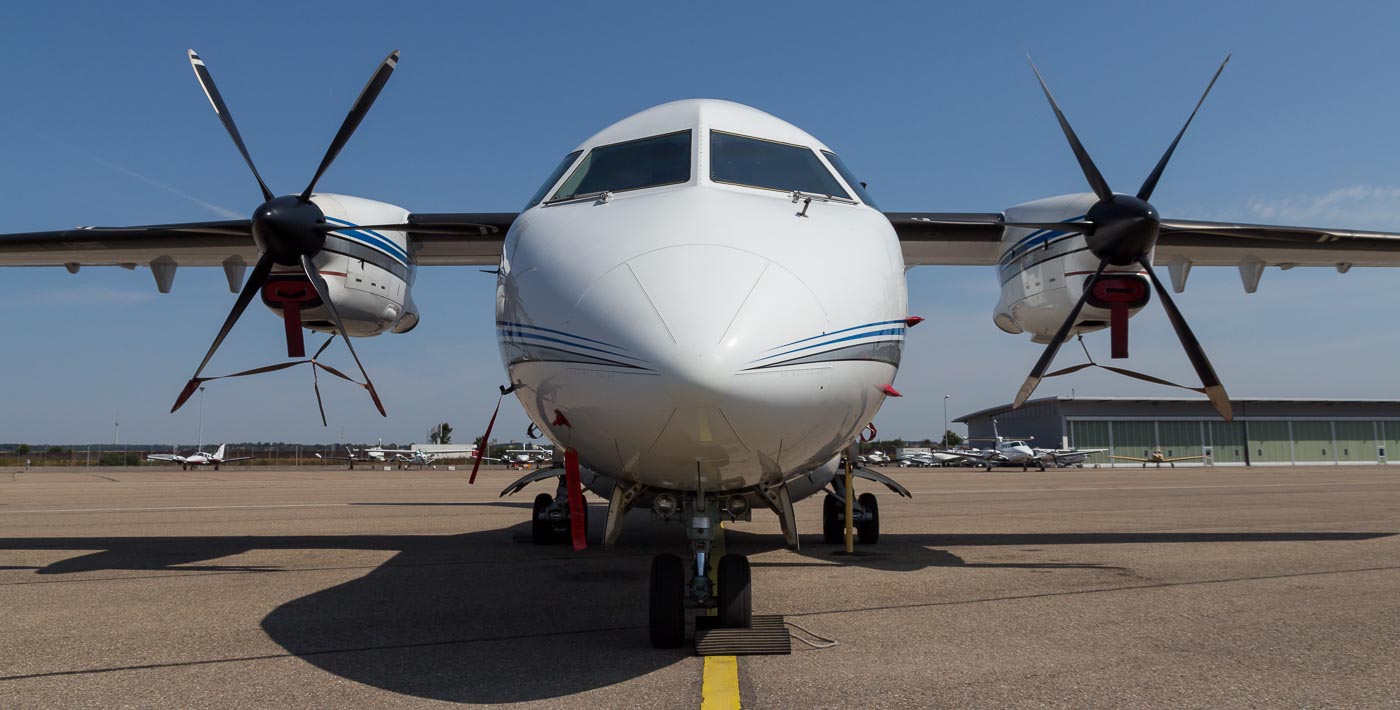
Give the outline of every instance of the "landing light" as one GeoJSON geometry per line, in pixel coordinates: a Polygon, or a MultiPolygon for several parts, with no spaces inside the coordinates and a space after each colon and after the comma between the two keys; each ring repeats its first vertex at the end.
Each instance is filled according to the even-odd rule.
{"type": "Polygon", "coordinates": [[[746,498],[742,495],[733,495],[725,502],[725,509],[730,516],[737,519],[739,517],[744,515],[749,509],[749,504],[746,498]]]}
{"type": "Polygon", "coordinates": [[[653,510],[656,514],[664,519],[669,519],[676,512],[678,507],[676,497],[668,493],[663,493],[656,496],[653,502],[653,510]]]}

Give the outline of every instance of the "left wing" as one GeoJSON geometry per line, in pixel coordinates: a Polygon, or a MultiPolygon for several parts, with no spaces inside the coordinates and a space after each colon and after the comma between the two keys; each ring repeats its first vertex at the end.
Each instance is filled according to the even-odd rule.
{"type": "MultiPolygon", "coordinates": [[[[71,271],[83,266],[121,266],[132,268],[165,259],[179,266],[221,266],[234,259],[250,265],[257,262],[260,253],[253,238],[251,219],[122,227],[82,227],[66,230],[0,235],[0,266],[67,266],[71,271]]],[[[395,227],[407,232],[416,263],[431,265],[498,265],[505,234],[516,217],[516,213],[411,213],[404,225],[372,225],[387,230],[395,227]]]]}

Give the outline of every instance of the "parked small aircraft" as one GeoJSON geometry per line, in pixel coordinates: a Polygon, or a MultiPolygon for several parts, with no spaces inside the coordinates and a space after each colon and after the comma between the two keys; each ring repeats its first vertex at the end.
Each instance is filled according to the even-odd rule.
{"type": "Polygon", "coordinates": [[[225,463],[251,459],[251,456],[229,458],[225,458],[226,445],[220,445],[216,451],[212,453],[198,451],[188,456],[184,456],[176,454],[151,454],[147,456],[147,460],[179,463],[184,471],[194,467],[213,466],[215,470],[220,470],[220,466],[225,463]]]}
{"type": "Polygon", "coordinates": [[[1109,458],[1141,462],[1144,469],[1149,463],[1155,464],[1159,468],[1164,462],[1174,468],[1175,462],[1193,460],[1199,460],[1207,458],[1203,455],[1179,457],[1166,457],[1161,450],[1153,450],[1147,458],[1142,458],[1126,456],[1112,455],[1109,458]]]}

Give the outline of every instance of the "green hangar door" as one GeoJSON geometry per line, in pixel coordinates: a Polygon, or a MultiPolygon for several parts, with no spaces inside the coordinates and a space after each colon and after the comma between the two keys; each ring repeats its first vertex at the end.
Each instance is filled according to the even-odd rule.
{"type": "MultiPolygon", "coordinates": [[[[1200,456],[1204,455],[1202,424],[1197,421],[1159,421],[1158,425],[1159,447],[1166,458],[1174,458],[1200,456]]],[[[1200,463],[1197,461],[1188,463],[1200,463]]]]}
{"type": "Polygon", "coordinates": [[[1294,460],[1298,463],[1335,463],[1336,459],[1332,438],[1332,423],[1328,421],[1296,421],[1292,423],[1294,440],[1294,460]]]}
{"type": "Polygon", "coordinates": [[[1377,444],[1375,438],[1376,423],[1371,421],[1337,421],[1333,423],[1335,429],[1337,462],[1351,462],[1374,463],[1378,461],[1377,444]]]}
{"type": "Polygon", "coordinates": [[[1289,430],[1289,423],[1284,421],[1249,421],[1248,426],[1251,464],[1256,465],[1279,464],[1292,464],[1293,456],[1289,430]]]}

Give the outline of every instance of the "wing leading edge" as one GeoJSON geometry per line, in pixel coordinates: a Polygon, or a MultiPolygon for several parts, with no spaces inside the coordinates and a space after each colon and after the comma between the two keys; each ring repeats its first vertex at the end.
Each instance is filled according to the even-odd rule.
{"type": "MultiPolygon", "coordinates": [[[[220,266],[235,258],[251,265],[260,257],[249,220],[218,221],[123,227],[83,227],[67,230],[0,235],[0,266],[120,266],[131,268],[165,259],[179,266],[220,266]]],[[[397,228],[408,233],[417,263],[435,265],[497,265],[506,232],[515,219],[516,213],[412,213],[404,225],[372,225],[381,229],[397,228]]]]}
{"type": "MultiPolygon", "coordinates": [[[[1400,267],[1400,233],[1329,228],[1163,219],[1156,245],[1156,262],[1161,265],[1178,259],[1202,266],[1236,266],[1253,263],[1288,268],[1295,266],[1369,266],[1400,267]]],[[[1007,226],[1001,213],[886,212],[900,240],[906,265],[994,265],[998,262],[1004,230],[1007,226]]]]}

